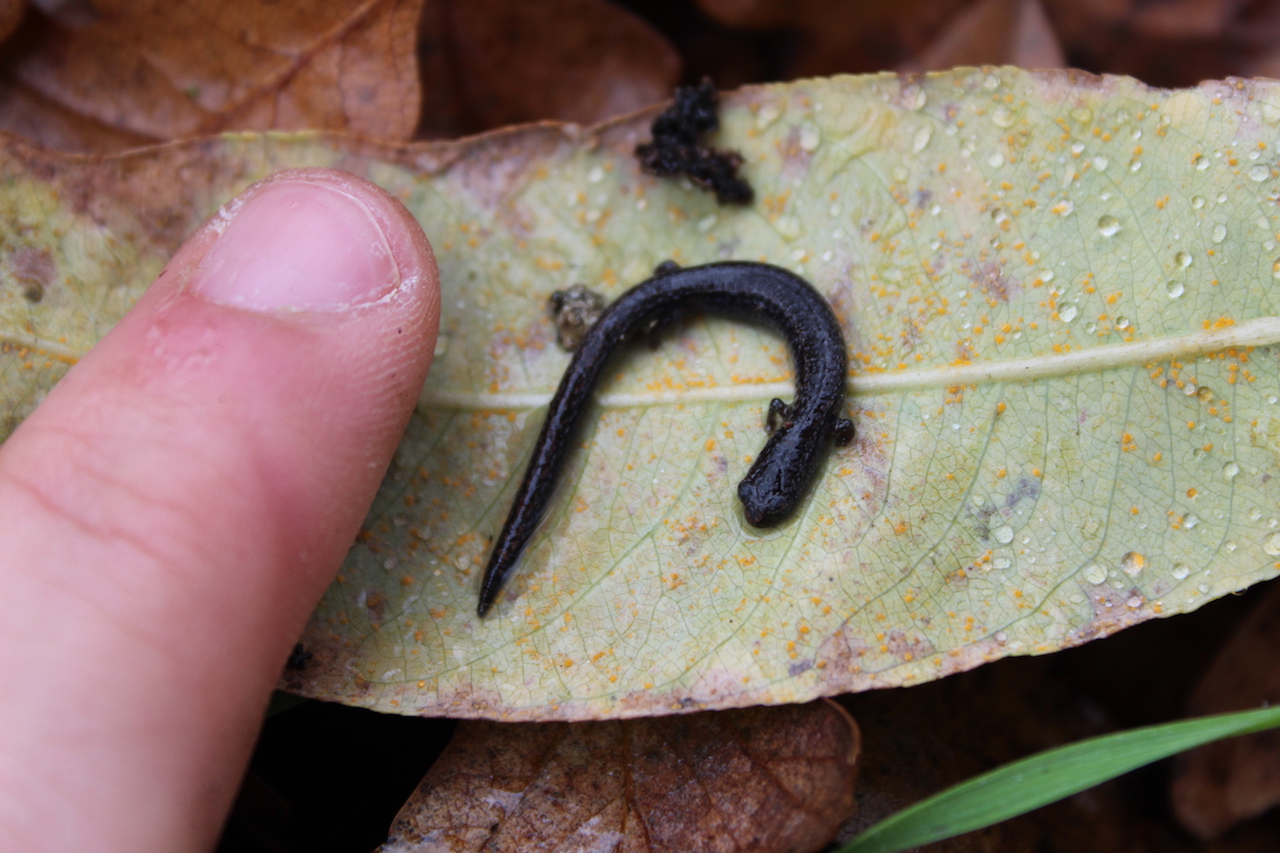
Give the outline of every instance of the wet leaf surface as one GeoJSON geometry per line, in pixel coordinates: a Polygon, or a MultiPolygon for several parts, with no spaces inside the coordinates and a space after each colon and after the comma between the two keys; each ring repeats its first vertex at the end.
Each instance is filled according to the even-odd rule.
{"type": "Polygon", "coordinates": [[[638,720],[582,723],[513,724],[470,722],[460,724],[449,746],[397,817],[382,853],[450,850],[456,853],[567,849],[633,851],[812,851],[821,849],[852,810],[859,735],[851,718],[832,702],[638,720]]]}
{"type": "Polygon", "coordinates": [[[244,136],[173,146],[106,161],[58,159],[10,142],[5,157],[1,380],[13,423],[122,312],[194,224],[250,181],[288,165],[334,165],[369,177],[403,198],[431,235],[441,265],[445,312],[433,374],[365,530],[302,640],[311,663],[285,683],[303,693],[400,713],[535,719],[582,719],[808,700],[819,695],[926,681],[1008,655],[1048,652],[1200,604],[1275,574],[1280,541],[1270,522],[1276,504],[1280,321],[1275,303],[1278,94],[1271,83],[1243,81],[1161,92],[1124,79],[983,69],[922,78],[845,78],[748,89],[728,97],[717,144],[741,150],[758,199],[751,209],[718,209],[711,197],[639,174],[630,153],[647,134],[648,115],[590,130],[533,127],[451,144],[382,148],[314,137],[244,136]],[[545,303],[551,292],[581,281],[612,297],[668,258],[688,264],[728,258],[770,260],[808,277],[833,303],[844,324],[856,370],[850,386],[859,439],[838,453],[799,517],[772,531],[744,524],[733,488],[761,444],[768,399],[790,394],[786,352],[780,340],[752,327],[701,317],[677,330],[657,349],[620,358],[553,510],[493,617],[474,617],[479,571],[567,357],[556,346],[545,303]]]}

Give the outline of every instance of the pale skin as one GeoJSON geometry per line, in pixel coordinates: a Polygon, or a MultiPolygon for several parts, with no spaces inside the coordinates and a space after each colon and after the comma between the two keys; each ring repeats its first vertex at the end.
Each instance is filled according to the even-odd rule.
{"type": "Polygon", "coordinates": [[[439,317],[438,278],[430,247],[413,217],[386,193],[349,175],[322,169],[280,174],[248,190],[222,221],[211,222],[191,237],[128,316],[74,367],[0,449],[0,850],[45,851],[201,851],[213,847],[243,774],[273,686],[314,605],[342,561],[375,494],[428,370],[439,317]]]}

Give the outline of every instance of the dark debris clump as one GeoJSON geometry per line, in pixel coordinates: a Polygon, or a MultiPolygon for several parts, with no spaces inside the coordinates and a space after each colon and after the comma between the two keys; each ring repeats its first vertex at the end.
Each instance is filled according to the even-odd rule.
{"type": "Polygon", "coordinates": [[[548,312],[556,327],[558,342],[563,349],[571,352],[576,350],[590,329],[605,309],[606,301],[604,297],[580,284],[575,284],[567,290],[558,290],[552,293],[548,306],[548,312]]]}
{"type": "Polygon", "coordinates": [[[698,187],[714,192],[720,204],[749,204],[755,196],[750,184],[737,173],[744,159],[737,152],[717,149],[700,143],[699,138],[718,129],[718,96],[711,79],[705,79],[697,86],[677,88],[673,105],[658,116],[651,125],[652,141],[638,145],[635,152],[644,172],[659,177],[671,177],[682,174],[687,175],[698,187]]]}

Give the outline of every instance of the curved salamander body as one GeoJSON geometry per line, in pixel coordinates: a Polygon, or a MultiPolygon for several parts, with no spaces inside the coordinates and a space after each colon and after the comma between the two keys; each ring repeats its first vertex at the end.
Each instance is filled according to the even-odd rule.
{"type": "Polygon", "coordinates": [[[789,407],[776,399],[771,403],[768,423],[772,433],[737,490],[748,522],[757,528],[776,525],[792,514],[808,492],[833,440],[846,445],[853,435],[852,423],[841,417],[847,379],[847,351],[839,325],[827,301],[805,280],[777,266],[749,262],[722,262],[681,269],[669,263],[659,267],[654,276],[622,294],[587,332],[555,394],[513,506],[490,557],[483,581],[478,609],[481,617],[489,610],[550,502],[556,481],[594,387],[611,353],[623,342],[688,308],[763,322],[783,333],[795,365],[795,400],[789,407]]]}

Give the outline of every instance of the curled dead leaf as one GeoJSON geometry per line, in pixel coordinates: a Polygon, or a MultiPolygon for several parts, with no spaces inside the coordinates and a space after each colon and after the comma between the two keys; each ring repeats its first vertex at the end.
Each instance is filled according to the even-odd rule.
{"type": "Polygon", "coordinates": [[[452,742],[399,813],[381,853],[422,853],[426,851],[519,851],[535,849],[589,849],[595,851],[811,851],[820,849],[854,810],[853,788],[860,745],[858,727],[835,703],[821,701],[801,705],[606,722],[517,724],[466,722],[459,724],[452,742]]]}
{"type": "Polygon", "coordinates": [[[680,76],[680,58],[664,38],[641,19],[605,0],[557,0],[532,4],[515,0],[470,0],[445,3],[458,78],[456,86],[470,127],[478,129],[543,119],[590,123],[635,110],[666,97],[680,76]]]}
{"type": "Polygon", "coordinates": [[[105,9],[89,24],[31,14],[20,36],[21,48],[8,57],[0,92],[0,125],[44,143],[74,150],[105,150],[152,141],[237,129],[336,129],[392,140],[407,139],[416,125],[420,100],[414,54],[417,22],[423,0],[349,0],[325,4],[290,0],[269,4],[154,4],[105,9]]]}

